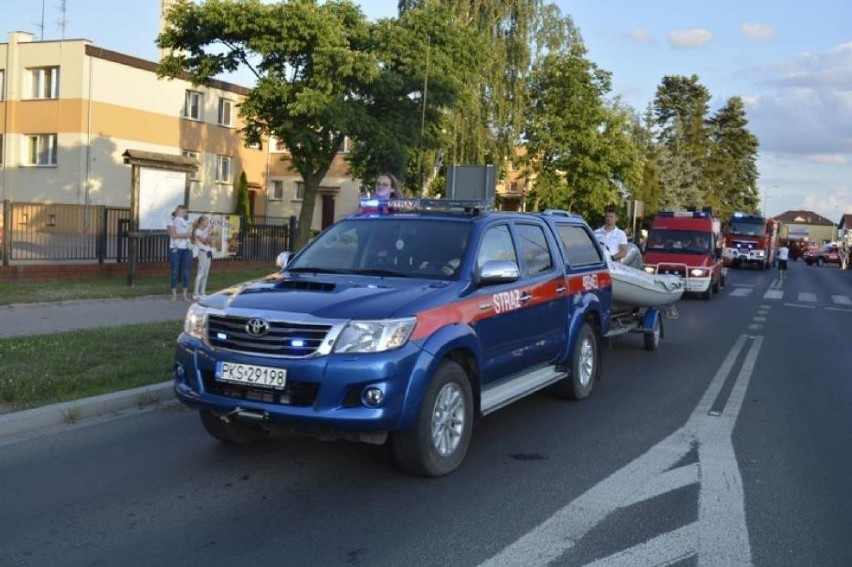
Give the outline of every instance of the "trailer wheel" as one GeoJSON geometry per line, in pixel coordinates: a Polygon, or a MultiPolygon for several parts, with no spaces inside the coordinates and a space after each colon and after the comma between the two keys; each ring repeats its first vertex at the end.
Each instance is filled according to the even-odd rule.
{"type": "Polygon", "coordinates": [[[644,335],[644,345],[646,350],[651,351],[655,351],[659,346],[662,333],[662,321],[659,312],[654,315],[653,326],[651,332],[646,332],[644,335]]]}
{"type": "Polygon", "coordinates": [[[591,394],[598,371],[598,342],[595,334],[589,323],[583,323],[578,334],[571,363],[570,375],[556,383],[555,388],[556,395],[562,398],[578,400],[586,398],[591,394]]]}

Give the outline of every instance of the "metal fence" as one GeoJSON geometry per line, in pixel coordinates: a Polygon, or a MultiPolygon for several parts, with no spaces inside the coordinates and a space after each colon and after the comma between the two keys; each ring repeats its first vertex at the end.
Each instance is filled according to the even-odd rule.
{"type": "MultiPolygon", "coordinates": [[[[3,204],[0,220],[0,257],[4,266],[14,262],[43,263],[74,261],[82,263],[127,262],[130,221],[130,208],[107,207],[100,205],[78,205],[11,202],[7,200],[3,204]]],[[[254,217],[250,223],[241,222],[234,259],[273,260],[279,252],[290,249],[290,237],[295,227],[295,217],[254,217]]],[[[156,262],[167,261],[168,237],[164,232],[146,235],[139,240],[139,262],[156,262]]]]}

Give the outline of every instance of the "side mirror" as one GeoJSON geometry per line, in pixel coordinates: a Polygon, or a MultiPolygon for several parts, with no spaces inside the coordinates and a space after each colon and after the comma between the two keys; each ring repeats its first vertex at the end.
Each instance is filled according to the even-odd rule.
{"type": "Polygon", "coordinates": [[[277,257],[275,262],[277,266],[283,270],[286,266],[293,255],[293,253],[289,251],[281,252],[277,257]]]}
{"type": "Polygon", "coordinates": [[[520,278],[520,273],[518,265],[514,262],[510,261],[487,261],[481,268],[475,278],[477,285],[489,285],[503,283],[508,283],[516,281],[520,278]]]}

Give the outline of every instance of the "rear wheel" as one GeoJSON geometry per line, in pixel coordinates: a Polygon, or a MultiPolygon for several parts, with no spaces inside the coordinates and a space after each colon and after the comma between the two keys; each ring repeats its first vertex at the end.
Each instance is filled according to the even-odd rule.
{"type": "Polygon", "coordinates": [[[598,371],[598,345],[596,336],[594,331],[588,323],[584,323],[581,327],[575,345],[571,364],[570,375],[556,383],[555,388],[557,396],[564,398],[577,400],[585,398],[591,394],[598,371]]]}
{"type": "Polygon", "coordinates": [[[245,444],[257,441],[268,436],[269,431],[258,424],[241,422],[234,418],[224,418],[217,414],[207,409],[201,409],[199,412],[202,423],[209,434],[216,439],[224,443],[235,444],[245,444]]]}
{"type": "Polygon", "coordinates": [[[434,477],[445,475],[457,469],[463,460],[469,445],[473,422],[473,404],[472,391],[468,375],[460,365],[447,359],[439,366],[426,390],[413,429],[394,432],[392,439],[392,448],[396,461],[402,469],[415,474],[434,477]]]}

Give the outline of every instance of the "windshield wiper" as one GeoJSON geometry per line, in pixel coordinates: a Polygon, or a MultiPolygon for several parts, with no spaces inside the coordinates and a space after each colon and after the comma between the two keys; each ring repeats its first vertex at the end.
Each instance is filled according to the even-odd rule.
{"type": "Polygon", "coordinates": [[[407,278],[412,277],[408,274],[399,272],[391,270],[383,269],[367,269],[363,270],[355,270],[348,273],[359,275],[372,275],[379,276],[400,277],[407,278]]]}
{"type": "Polygon", "coordinates": [[[297,267],[295,268],[287,268],[287,272],[306,273],[311,273],[340,274],[345,274],[352,272],[348,270],[339,270],[326,268],[314,267],[297,267]]]}

